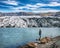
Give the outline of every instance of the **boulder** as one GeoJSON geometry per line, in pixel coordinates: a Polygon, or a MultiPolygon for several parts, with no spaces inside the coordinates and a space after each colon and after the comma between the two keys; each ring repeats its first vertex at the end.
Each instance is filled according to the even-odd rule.
{"type": "Polygon", "coordinates": [[[43,38],[39,41],[43,44],[47,43],[53,40],[51,39],[53,38],[46,37],[44,38],[43,38]]]}

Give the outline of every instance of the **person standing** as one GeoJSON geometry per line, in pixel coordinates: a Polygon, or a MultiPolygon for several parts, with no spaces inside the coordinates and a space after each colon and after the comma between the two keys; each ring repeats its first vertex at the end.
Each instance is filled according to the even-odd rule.
{"type": "Polygon", "coordinates": [[[41,29],[39,29],[39,41],[41,38],[41,29]]]}

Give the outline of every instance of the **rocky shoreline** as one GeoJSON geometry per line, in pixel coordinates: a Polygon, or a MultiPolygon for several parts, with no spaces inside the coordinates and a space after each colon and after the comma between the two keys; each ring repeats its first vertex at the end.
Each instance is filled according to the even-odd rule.
{"type": "MultiPolygon", "coordinates": [[[[16,47],[19,48],[60,48],[60,36],[56,36],[58,37],[51,38],[53,40],[50,40],[50,39],[49,37],[47,41],[48,41],[50,42],[45,42],[45,44],[38,43],[32,42],[28,43],[25,45],[21,47],[21,46],[16,47]]],[[[44,40],[45,40],[45,39],[44,38],[44,40]]]]}

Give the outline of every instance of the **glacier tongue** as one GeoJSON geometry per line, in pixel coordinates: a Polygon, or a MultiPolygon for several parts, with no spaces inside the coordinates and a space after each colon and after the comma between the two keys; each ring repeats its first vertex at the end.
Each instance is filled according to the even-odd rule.
{"type": "Polygon", "coordinates": [[[60,18],[55,17],[57,18],[50,17],[46,17],[36,18],[32,17],[34,18],[23,18],[19,16],[3,16],[1,17],[0,18],[0,27],[5,27],[3,28],[10,27],[20,27],[18,28],[23,27],[25,28],[26,27],[60,27],[60,18]]]}

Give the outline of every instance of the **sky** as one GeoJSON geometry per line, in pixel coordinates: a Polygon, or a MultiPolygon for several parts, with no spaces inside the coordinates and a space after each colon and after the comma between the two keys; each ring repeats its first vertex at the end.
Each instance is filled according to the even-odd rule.
{"type": "Polygon", "coordinates": [[[48,12],[59,12],[60,10],[60,0],[0,0],[0,12],[33,12],[38,13],[41,12],[39,13],[48,12]]]}

